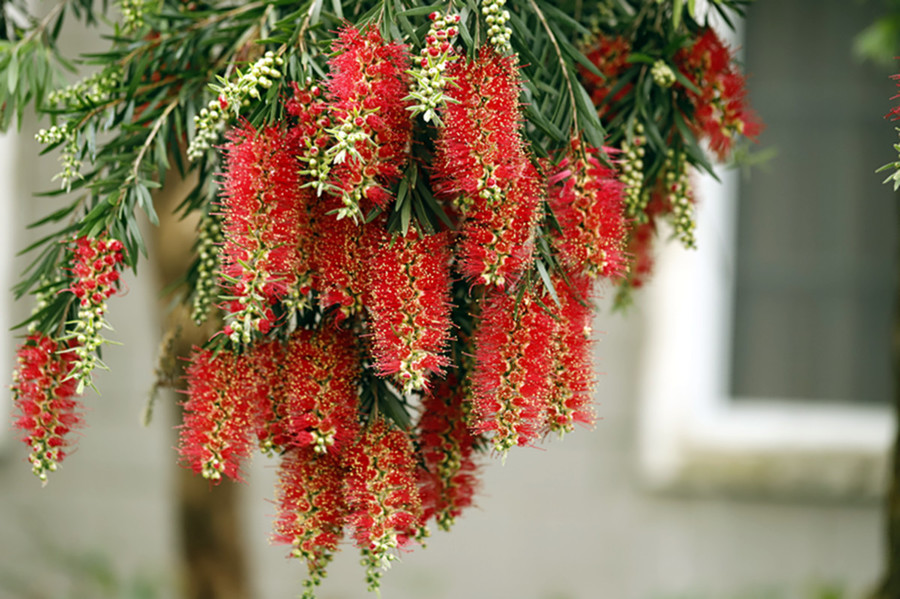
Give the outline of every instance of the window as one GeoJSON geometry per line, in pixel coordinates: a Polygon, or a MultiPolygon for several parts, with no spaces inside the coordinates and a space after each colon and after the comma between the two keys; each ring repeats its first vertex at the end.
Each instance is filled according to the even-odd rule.
{"type": "Polygon", "coordinates": [[[860,372],[858,367],[888,357],[883,325],[875,319],[893,300],[895,216],[890,192],[885,207],[854,201],[872,189],[886,197],[874,168],[891,159],[892,127],[878,118],[886,111],[893,86],[886,79],[876,92],[848,79],[861,68],[850,60],[851,37],[866,23],[867,16],[847,17],[859,9],[838,1],[806,2],[762,3],[750,7],[746,41],[751,97],[774,135],[782,163],[766,177],[754,171],[748,184],[741,183],[736,172],[720,172],[721,184],[708,177],[699,181],[698,252],[666,248],[646,296],[648,342],[642,369],[641,463],[647,482],[657,488],[819,497],[872,498],[880,495],[893,422],[878,385],[859,382],[877,375],[882,366],[860,372]],[[873,115],[871,133],[864,133],[852,114],[873,115]],[[879,227],[888,232],[888,241],[874,241],[879,227]],[[874,122],[888,133],[876,137],[874,122]],[[751,45],[769,45],[756,54],[751,45]]]}

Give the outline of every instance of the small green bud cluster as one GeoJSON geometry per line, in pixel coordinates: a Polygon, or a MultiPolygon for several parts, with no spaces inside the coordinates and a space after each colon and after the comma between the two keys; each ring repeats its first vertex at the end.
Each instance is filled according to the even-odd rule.
{"type": "Polygon", "coordinates": [[[670,66],[663,60],[659,59],[651,66],[651,74],[655,83],[661,87],[668,88],[672,86],[676,81],[676,77],[674,72],[670,66]]]}
{"type": "Polygon", "coordinates": [[[133,33],[143,28],[145,24],[144,17],[149,4],[146,0],[121,0],[119,6],[122,16],[124,33],[133,33]]]}
{"type": "Polygon", "coordinates": [[[98,104],[107,101],[116,87],[120,83],[122,76],[122,71],[120,67],[114,65],[106,67],[102,70],[66,87],[51,91],[47,97],[48,104],[58,107],[63,106],[74,108],[98,104]]]}
{"type": "Polygon", "coordinates": [[[694,219],[694,204],[691,197],[690,177],[684,155],[675,153],[674,149],[669,149],[666,156],[665,173],[665,182],[668,200],[671,205],[671,221],[677,236],[686,248],[696,249],[696,242],[694,232],[696,228],[696,223],[694,219]]]}
{"type": "Polygon", "coordinates": [[[188,160],[195,160],[201,157],[212,147],[228,120],[230,112],[235,118],[240,114],[241,108],[249,106],[251,99],[259,100],[261,96],[260,88],[268,89],[274,84],[274,80],[281,78],[283,74],[277,69],[284,64],[284,59],[269,50],[261,58],[251,65],[249,71],[243,74],[238,70],[236,80],[231,82],[219,76],[221,85],[212,85],[211,88],[218,93],[217,98],[209,101],[206,107],[200,110],[200,114],[194,116],[195,134],[187,150],[188,160]]]}
{"type": "Polygon", "coordinates": [[[211,307],[218,294],[219,256],[219,245],[222,238],[220,225],[212,216],[206,215],[200,223],[197,246],[198,262],[198,269],[192,313],[192,319],[197,326],[201,325],[207,318],[211,307]]]}
{"type": "Polygon", "coordinates": [[[61,179],[61,188],[65,188],[67,192],[71,190],[71,185],[74,180],[82,178],[80,171],[82,163],[79,157],[80,150],[78,142],[77,132],[70,129],[67,122],[59,126],[55,125],[48,129],[40,129],[34,137],[38,142],[46,144],[53,144],[65,141],[60,159],[63,170],[52,178],[53,180],[61,179]]]}
{"type": "Polygon", "coordinates": [[[81,394],[86,386],[93,386],[92,379],[92,372],[97,367],[106,368],[95,354],[105,341],[102,335],[102,328],[112,329],[103,317],[106,307],[106,301],[97,304],[81,305],[78,311],[74,330],[72,335],[77,343],[72,350],[76,357],[72,371],[69,376],[74,378],[78,381],[77,394],[81,394]]]}
{"type": "Polygon", "coordinates": [[[415,88],[408,98],[417,102],[408,108],[414,117],[421,113],[425,122],[433,122],[438,125],[442,124],[437,111],[446,104],[443,92],[449,80],[444,75],[447,65],[457,56],[453,44],[458,33],[459,14],[440,15],[437,11],[428,16],[433,21],[425,39],[427,44],[421,50],[418,67],[409,71],[415,81],[415,88]]]}
{"type": "Polygon", "coordinates": [[[484,0],[482,3],[482,13],[488,26],[487,31],[488,40],[493,45],[502,53],[507,53],[511,52],[511,48],[510,41],[512,33],[511,29],[508,24],[510,17],[510,13],[504,8],[507,0],[484,0]]]}
{"type": "Polygon", "coordinates": [[[639,123],[635,128],[636,135],[631,142],[625,141],[622,145],[621,174],[619,178],[624,185],[624,199],[626,215],[643,223],[646,217],[644,210],[649,202],[649,191],[645,190],[643,170],[644,166],[643,159],[645,155],[643,132],[643,126],[639,123]]]}

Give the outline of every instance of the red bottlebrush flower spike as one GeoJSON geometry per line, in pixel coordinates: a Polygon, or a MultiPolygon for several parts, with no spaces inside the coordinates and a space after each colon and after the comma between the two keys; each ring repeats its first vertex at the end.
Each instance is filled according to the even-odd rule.
{"type": "Polygon", "coordinates": [[[209,351],[195,351],[187,368],[188,399],[184,404],[184,422],[181,428],[179,449],[183,462],[195,472],[212,481],[220,481],[223,474],[233,479],[240,480],[239,468],[243,460],[249,456],[251,451],[251,434],[253,430],[252,403],[248,398],[253,395],[253,387],[256,383],[255,375],[246,357],[223,350],[215,354],[209,351]]]}
{"type": "Polygon", "coordinates": [[[731,151],[736,135],[743,135],[754,140],[762,130],[762,125],[747,105],[745,80],[733,64],[733,55],[712,29],[705,29],[691,47],[680,50],[674,58],[680,71],[698,88],[700,93],[685,88],[685,92],[694,105],[694,117],[690,125],[698,137],[706,136],[711,149],[720,159],[725,159],[731,151]]]}
{"type": "Polygon", "coordinates": [[[386,240],[374,252],[367,266],[373,274],[369,286],[367,308],[374,335],[375,366],[381,376],[396,375],[406,392],[427,388],[430,375],[442,373],[449,361],[445,354],[451,326],[450,315],[450,266],[449,233],[421,236],[411,227],[406,236],[386,240]]]}
{"type": "Polygon", "coordinates": [[[276,324],[270,304],[288,295],[297,284],[297,273],[303,269],[297,244],[309,227],[294,149],[283,129],[274,126],[258,133],[249,126],[232,132],[226,148],[222,203],[224,245],[222,251],[222,276],[225,288],[235,297],[230,306],[231,341],[249,343],[253,330],[265,334],[276,324]]]}
{"type": "Polygon", "coordinates": [[[326,326],[316,331],[299,330],[293,334],[285,350],[283,371],[287,428],[293,445],[301,447],[311,445],[317,453],[326,453],[332,445],[342,449],[358,432],[358,402],[357,383],[361,374],[360,358],[354,335],[335,326],[326,326]]]}
{"type": "Polygon", "coordinates": [[[326,576],[326,566],[331,560],[343,535],[343,526],[348,512],[343,492],[344,471],[339,457],[334,454],[318,454],[310,448],[296,448],[285,454],[279,469],[276,490],[276,500],[278,507],[278,518],[274,525],[273,542],[293,546],[290,556],[306,560],[310,576],[304,583],[307,589],[302,598],[313,598],[313,589],[326,576]]]}
{"type": "Polygon", "coordinates": [[[511,447],[528,444],[538,436],[545,418],[550,389],[550,376],[552,364],[551,340],[555,331],[555,323],[537,300],[534,290],[527,290],[520,297],[502,290],[493,290],[485,298],[482,314],[474,335],[476,366],[473,374],[472,427],[475,434],[491,434],[491,440],[496,451],[504,455],[511,447]]]}
{"type": "Polygon", "coordinates": [[[251,404],[256,437],[261,451],[265,454],[271,456],[281,453],[294,444],[289,428],[289,407],[286,402],[285,379],[285,371],[286,366],[284,349],[279,341],[269,341],[252,345],[245,356],[252,373],[252,378],[247,388],[247,399],[251,404]]]}
{"type": "Polygon", "coordinates": [[[591,299],[592,281],[587,275],[568,273],[568,283],[558,276],[554,276],[552,281],[559,300],[558,305],[549,295],[545,296],[545,303],[556,316],[557,333],[553,339],[552,354],[553,364],[546,422],[547,432],[556,432],[562,435],[573,430],[575,422],[592,426],[596,418],[591,404],[594,379],[591,355],[591,326],[592,314],[591,299]]]}
{"type": "Polygon", "coordinates": [[[628,228],[624,213],[623,186],[614,170],[603,165],[597,157],[597,150],[588,147],[581,154],[576,141],[573,151],[560,165],[561,171],[553,178],[560,182],[551,188],[550,205],[562,230],[554,239],[562,263],[567,269],[588,273],[591,277],[601,276],[616,278],[623,276],[627,268],[627,261],[624,249],[628,228]]]}
{"type": "Polygon", "coordinates": [[[18,417],[13,425],[24,433],[22,439],[31,449],[28,459],[36,476],[46,484],[48,472],[54,472],[66,456],[66,448],[70,446],[69,433],[82,426],[82,417],[79,411],[80,403],[75,399],[77,380],[68,376],[76,360],[75,353],[52,339],[39,333],[34,333],[17,349],[17,368],[13,375],[12,394],[18,417]]]}
{"type": "Polygon", "coordinates": [[[466,427],[467,415],[467,386],[458,380],[456,373],[452,372],[424,397],[422,417],[419,422],[417,438],[424,465],[420,472],[420,481],[425,520],[434,517],[441,528],[447,531],[464,508],[471,506],[478,482],[477,469],[473,455],[477,440],[466,427]]]}
{"type": "Polygon", "coordinates": [[[331,196],[323,196],[314,206],[312,219],[315,231],[314,250],[313,254],[315,267],[318,274],[315,284],[322,307],[337,305],[340,309],[336,317],[339,321],[350,315],[360,313],[365,304],[369,273],[366,264],[374,248],[378,247],[386,235],[380,221],[355,225],[347,219],[335,220],[329,213],[340,205],[338,199],[331,196]]]}
{"type": "Polygon", "coordinates": [[[77,393],[81,393],[85,386],[92,386],[92,372],[96,366],[103,366],[96,357],[96,352],[104,342],[101,332],[106,324],[104,318],[107,299],[115,293],[120,274],[118,270],[123,260],[123,244],[117,240],[104,237],[96,238],[81,237],[75,240],[70,248],[71,256],[71,270],[74,280],[70,291],[80,300],[76,322],[72,335],[77,342],[71,350],[75,355],[71,374],[77,381],[77,393]]]}
{"type": "Polygon", "coordinates": [[[631,66],[628,60],[630,54],[631,44],[623,37],[608,37],[601,34],[592,47],[585,55],[602,74],[602,78],[579,64],[579,73],[594,105],[598,107],[598,115],[606,120],[611,120],[615,115],[615,105],[633,89],[633,83],[627,83],[619,87],[615,94],[611,94],[619,80],[631,66]]]}
{"type": "Polygon", "coordinates": [[[407,434],[378,418],[367,426],[355,443],[344,452],[343,461],[346,469],[345,490],[349,511],[347,522],[353,529],[357,545],[362,549],[370,591],[378,588],[382,568],[386,568],[397,557],[391,552],[406,545],[410,539],[419,536],[423,524],[421,499],[416,483],[416,460],[411,440],[407,434]]]}
{"type": "Polygon", "coordinates": [[[307,87],[301,88],[297,83],[293,83],[294,96],[286,102],[286,111],[297,119],[291,133],[296,136],[299,160],[306,168],[300,170],[300,174],[309,179],[318,197],[328,188],[328,179],[330,165],[325,153],[331,141],[328,131],[332,128],[332,118],[328,101],[323,95],[321,87],[310,83],[307,87]]]}
{"type": "Polygon", "coordinates": [[[349,216],[355,220],[364,219],[363,201],[367,200],[378,207],[391,200],[384,188],[399,178],[408,159],[412,136],[412,117],[408,108],[410,56],[405,45],[384,42],[377,27],[372,26],[360,31],[350,25],[342,29],[332,47],[334,54],[329,61],[330,75],[328,86],[333,98],[332,111],[334,122],[332,133],[334,144],[326,152],[335,166],[332,172],[332,184],[340,190],[342,202],[337,218],[349,216]]]}
{"type": "Polygon", "coordinates": [[[521,116],[518,101],[520,87],[516,58],[500,56],[490,49],[483,49],[475,62],[457,61],[448,68],[448,75],[456,81],[444,93],[449,99],[442,118],[443,123],[436,144],[435,177],[441,193],[453,199],[463,214],[459,255],[463,273],[475,282],[501,286],[512,283],[530,263],[534,228],[543,191],[539,175],[530,162],[521,137],[521,116]]]}

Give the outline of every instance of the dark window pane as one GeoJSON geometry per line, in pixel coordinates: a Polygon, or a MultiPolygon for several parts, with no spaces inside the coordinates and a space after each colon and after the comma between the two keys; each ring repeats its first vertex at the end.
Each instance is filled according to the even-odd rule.
{"type": "Polygon", "coordinates": [[[740,188],[732,391],[736,396],[888,402],[891,384],[889,355],[896,253],[895,194],[873,170],[896,157],[891,152],[898,135],[883,117],[896,90],[885,70],[855,62],[851,50],[853,37],[877,16],[878,3],[859,4],[836,0],[794,0],[790,2],[759,2],[750,7],[746,24],[745,53],[751,99],[768,128],[761,137],[761,147],[776,147],[779,156],[753,172],[740,188]]]}

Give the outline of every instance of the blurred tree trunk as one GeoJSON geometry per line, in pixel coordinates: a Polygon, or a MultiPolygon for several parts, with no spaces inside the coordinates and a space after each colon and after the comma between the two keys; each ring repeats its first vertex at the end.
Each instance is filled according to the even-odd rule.
{"type": "MultiPolygon", "coordinates": [[[[898,252],[897,276],[895,278],[895,308],[892,342],[892,362],[894,381],[894,416],[897,427],[891,458],[888,492],[884,510],[886,538],[886,551],[883,577],[879,585],[872,595],[870,599],[900,599],[900,252],[898,252]]],[[[895,206],[898,227],[900,231],[900,204],[895,206]]]]}
{"type": "MultiPolygon", "coordinates": [[[[245,599],[250,596],[245,551],[239,523],[239,486],[227,480],[216,486],[185,468],[178,467],[175,498],[182,567],[181,578],[184,599],[245,599]]],[[[191,184],[178,178],[176,172],[170,172],[165,185],[155,199],[156,209],[160,219],[159,227],[152,228],[155,264],[161,290],[186,273],[193,257],[192,246],[195,236],[196,219],[180,220],[172,213],[189,191],[191,184]]],[[[167,323],[162,352],[163,356],[157,375],[176,389],[184,390],[183,365],[193,346],[203,344],[213,333],[213,326],[196,327],[193,323],[188,309],[181,305],[172,307],[170,298],[162,298],[158,304],[159,322],[167,323]]],[[[176,412],[180,422],[181,409],[176,412]]]]}

